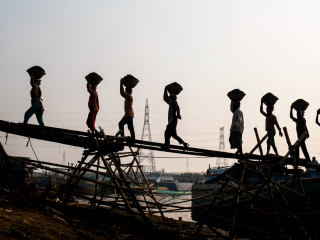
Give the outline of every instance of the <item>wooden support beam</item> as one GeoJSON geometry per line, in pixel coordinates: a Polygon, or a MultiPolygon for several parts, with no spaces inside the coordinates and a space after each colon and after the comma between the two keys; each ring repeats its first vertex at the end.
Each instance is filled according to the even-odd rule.
{"type": "Polygon", "coordinates": [[[257,140],[257,144],[259,149],[260,155],[263,156],[263,151],[261,146],[261,142],[259,136],[257,128],[254,128],[255,135],[257,140]]]}
{"type": "MultiPolygon", "coordinates": [[[[277,213],[276,204],[275,204],[273,195],[272,190],[270,185],[270,181],[268,181],[268,189],[271,202],[275,213],[277,213]]],[[[276,215],[276,219],[279,227],[279,231],[282,235],[283,233],[283,229],[282,229],[280,220],[278,215],[276,215]]]]}
{"type": "MultiPolygon", "coordinates": [[[[299,138],[292,147],[290,144],[290,148],[286,155],[285,155],[279,163],[280,165],[284,165],[285,162],[288,157],[292,152],[292,148],[293,148],[297,147],[300,142],[306,137],[307,133],[306,130],[299,138]]],[[[284,132],[287,132],[286,127],[283,128],[284,132]]],[[[290,141],[289,137],[290,136],[286,136],[286,138],[288,137],[289,142],[288,144],[289,146],[290,141]]]]}
{"type": "MultiPolygon", "coordinates": [[[[136,155],[133,155],[135,163],[137,164],[138,169],[139,169],[141,174],[143,177],[144,181],[148,188],[150,187],[149,183],[140,164],[139,160],[136,157],[136,155]]],[[[164,218],[164,216],[161,210],[161,204],[159,204],[159,203],[154,195],[152,191],[149,191],[150,194],[152,199],[154,200],[157,205],[159,211],[162,217],[163,220],[164,218]]],[[[133,152],[132,148],[130,147],[129,147],[131,152],[133,152]]]]}
{"type": "MultiPolygon", "coordinates": [[[[208,208],[209,211],[214,205],[216,201],[224,189],[227,185],[230,180],[230,178],[227,178],[227,180],[225,182],[220,188],[217,194],[217,195],[214,196],[214,198],[210,204],[208,208]]],[[[203,221],[199,221],[199,226],[196,232],[196,233],[200,233],[201,230],[204,224],[204,222],[203,221]]],[[[239,166],[238,163],[235,168],[234,168],[232,173],[229,175],[232,177],[234,173],[238,170],[239,166]]],[[[208,214],[208,211],[205,213],[208,214]]]]}
{"type": "MultiPolygon", "coordinates": [[[[308,234],[304,228],[301,224],[299,220],[298,221],[298,217],[294,214],[293,213],[293,212],[290,206],[286,200],[281,193],[281,192],[275,183],[272,181],[273,186],[274,188],[279,194],[284,203],[286,204],[288,208],[290,213],[292,213],[297,222],[300,226],[305,235],[308,236],[308,234]]],[[[309,237],[307,238],[311,240],[311,238],[309,237]]]]}
{"type": "MultiPolygon", "coordinates": [[[[131,188],[129,189],[121,187],[108,183],[97,181],[93,179],[85,177],[80,177],[77,175],[63,171],[57,169],[44,166],[40,164],[29,162],[26,160],[15,157],[9,157],[12,159],[16,161],[28,164],[36,167],[39,168],[62,174],[73,177],[78,178],[80,178],[87,181],[99,184],[105,186],[121,190],[132,191],[143,190],[147,188],[131,188]]],[[[151,189],[153,189],[152,187],[151,189]]]]}
{"type": "Polygon", "coordinates": [[[257,167],[269,170],[272,169],[272,165],[268,164],[266,164],[259,162],[255,162],[248,160],[239,160],[239,163],[248,164],[253,166],[257,166],[257,167]]]}
{"type": "Polygon", "coordinates": [[[261,148],[261,145],[266,138],[267,138],[267,133],[256,145],[250,152],[250,154],[254,154],[253,153],[258,147],[259,149],[259,145],[261,148]]]}
{"type": "Polygon", "coordinates": [[[240,196],[241,194],[241,190],[243,183],[244,176],[246,168],[246,164],[244,164],[239,184],[239,188],[237,193],[236,206],[234,214],[231,228],[230,235],[233,235],[234,231],[236,216],[238,208],[240,196]]]}
{"type": "MultiPolygon", "coordinates": [[[[137,208],[140,213],[141,216],[147,224],[150,224],[148,217],[146,216],[141,207],[139,202],[136,198],[135,194],[131,191],[127,191],[126,193],[130,196],[132,202],[137,208]]],[[[109,154],[112,159],[111,161],[114,163],[116,169],[117,169],[119,176],[119,178],[126,179],[124,175],[120,166],[120,161],[119,157],[115,155],[115,153],[111,151],[109,154]]],[[[105,160],[103,152],[100,149],[100,145],[98,141],[97,140],[96,145],[96,146],[100,154],[101,158],[105,165],[105,167],[107,167],[110,174],[114,174],[113,173],[109,165],[105,160]]],[[[127,208],[129,212],[132,212],[132,210],[129,202],[127,198],[124,193],[125,193],[125,191],[120,190],[120,194],[125,203],[127,208]]],[[[100,128],[100,134],[103,135],[104,139],[104,143],[103,147],[106,145],[110,144],[108,139],[107,139],[105,134],[102,128],[100,128]]],[[[129,183],[124,183],[128,189],[132,189],[129,183]]],[[[114,180],[114,184],[116,185],[120,185],[121,184],[114,180]]]]}

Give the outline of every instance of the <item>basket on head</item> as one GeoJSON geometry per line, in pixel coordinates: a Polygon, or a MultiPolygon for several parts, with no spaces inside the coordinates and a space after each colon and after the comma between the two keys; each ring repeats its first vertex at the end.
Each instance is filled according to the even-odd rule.
{"type": "Polygon", "coordinates": [[[298,110],[300,106],[300,108],[303,112],[304,111],[308,108],[309,104],[309,103],[302,99],[299,99],[295,101],[292,105],[295,110],[298,110]]]}
{"type": "Polygon", "coordinates": [[[28,73],[32,71],[34,72],[34,78],[36,79],[40,79],[46,74],[44,69],[39,66],[34,66],[30,68],[27,71],[28,73]]]}
{"type": "Polygon", "coordinates": [[[238,89],[235,89],[231,91],[226,95],[233,101],[241,101],[243,99],[246,94],[242,91],[238,89]]]}
{"type": "Polygon", "coordinates": [[[178,95],[183,89],[181,85],[176,82],[172,83],[168,85],[167,86],[168,92],[173,95],[178,95]]]}
{"type": "Polygon", "coordinates": [[[263,103],[267,105],[268,106],[273,106],[277,101],[278,99],[279,101],[278,97],[277,97],[271,93],[270,92],[266,94],[262,97],[262,99],[263,103]]]}
{"type": "Polygon", "coordinates": [[[97,85],[104,79],[101,76],[94,72],[92,72],[85,77],[85,78],[89,83],[91,85],[97,85]]]}
{"type": "Polygon", "coordinates": [[[122,78],[123,84],[125,87],[130,88],[134,88],[138,83],[140,81],[133,76],[129,74],[126,75],[126,76],[122,78]]]}

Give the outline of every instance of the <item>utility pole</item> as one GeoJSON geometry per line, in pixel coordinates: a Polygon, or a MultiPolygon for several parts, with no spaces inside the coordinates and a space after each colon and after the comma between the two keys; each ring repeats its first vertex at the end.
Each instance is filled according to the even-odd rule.
{"type": "MultiPolygon", "coordinates": [[[[225,151],[224,135],[224,126],[222,127],[220,127],[220,134],[219,147],[219,151],[225,152],[226,150],[225,151]]],[[[228,166],[228,160],[225,158],[223,158],[219,157],[218,159],[217,157],[216,163],[216,167],[224,167],[228,166]]]]}
{"type": "Polygon", "coordinates": [[[64,149],[63,156],[62,165],[66,165],[65,152],[65,151],[64,149]]]}
{"type": "MultiPolygon", "coordinates": [[[[153,150],[145,151],[145,152],[141,150],[139,152],[139,160],[140,164],[145,161],[146,161],[151,165],[145,165],[143,166],[143,170],[146,172],[155,172],[156,170],[154,155],[154,154],[153,150]]],[[[148,99],[146,99],[145,112],[144,123],[141,140],[152,142],[150,126],[149,117],[149,110],[148,99]]]]}
{"type": "Polygon", "coordinates": [[[190,172],[189,171],[189,169],[188,158],[186,160],[186,173],[190,172]]]}

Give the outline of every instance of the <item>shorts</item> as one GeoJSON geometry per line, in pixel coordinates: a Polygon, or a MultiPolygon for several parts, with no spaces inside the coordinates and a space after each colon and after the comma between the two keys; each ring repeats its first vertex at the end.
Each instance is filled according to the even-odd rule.
{"type": "Polygon", "coordinates": [[[267,133],[268,138],[267,141],[268,144],[273,145],[275,144],[274,138],[276,134],[276,133],[275,129],[271,129],[273,130],[268,130],[267,133]]]}
{"type": "Polygon", "coordinates": [[[229,143],[230,141],[231,149],[238,148],[242,143],[242,133],[237,131],[233,132],[230,132],[229,143]]]}

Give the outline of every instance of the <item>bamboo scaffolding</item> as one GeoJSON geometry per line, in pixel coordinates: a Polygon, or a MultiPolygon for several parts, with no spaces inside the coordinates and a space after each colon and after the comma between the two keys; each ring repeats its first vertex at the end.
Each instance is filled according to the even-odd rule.
{"type": "MultiPolygon", "coordinates": [[[[170,207],[163,212],[182,211],[193,209],[201,211],[203,215],[199,221],[198,234],[205,224],[214,232],[214,227],[208,218],[215,211],[226,205],[235,209],[230,213],[230,218],[225,218],[229,225],[230,232],[229,236],[233,236],[238,230],[246,225],[239,222],[240,214],[244,214],[241,210],[240,198],[245,194],[249,196],[252,204],[256,199],[268,201],[271,207],[278,227],[276,231],[285,237],[289,235],[283,227],[284,219],[292,216],[305,236],[309,236],[303,224],[304,219],[298,217],[287,200],[290,195],[301,197],[305,202],[309,199],[306,195],[301,178],[301,171],[298,166],[320,169],[320,164],[307,162],[303,159],[297,159],[293,150],[305,136],[306,132],[292,145],[285,127],[284,131],[289,150],[285,156],[263,156],[263,151],[261,145],[268,135],[260,139],[258,130],[254,128],[257,143],[250,153],[242,155],[196,148],[185,148],[178,146],[170,145],[170,149],[162,149],[163,144],[138,140],[131,142],[127,141],[129,137],[119,137],[119,132],[114,136],[107,136],[101,128],[99,134],[95,134],[57,128],[11,123],[0,120],[0,130],[5,132],[84,148],[83,155],[77,166],[69,166],[11,157],[8,158],[35,167],[64,175],[66,181],[59,190],[65,205],[73,195],[90,201],[93,208],[97,208],[101,205],[106,205],[130,213],[134,217],[140,215],[148,225],[149,219],[145,213],[153,214],[158,213],[164,218],[162,208],[170,207]],[[133,151],[132,147],[183,154],[206,157],[219,157],[237,159],[238,162],[231,173],[225,175],[225,181],[219,181],[220,186],[219,190],[191,199],[168,204],[162,203],[155,197],[139,162],[136,157],[139,153],[133,151]],[[87,196],[74,191],[81,179],[94,184],[94,194],[87,196]],[[211,195],[213,199],[210,203],[200,204],[191,208],[178,206],[179,203],[201,199],[211,195]],[[248,184],[244,182],[247,171],[259,177],[255,184],[248,184]],[[274,181],[275,172],[286,173],[286,178],[282,180],[282,175],[278,178],[281,182],[274,181]],[[226,189],[236,190],[234,196],[223,197],[222,193],[226,192],[226,189]],[[292,187],[286,184],[288,174],[293,175],[292,187]],[[128,158],[133,157],[129,163],[121,163],[121,158],[128,158]],[[88,172],[95,174],[94,179],[84,176],[88,172]],[[108,177],[109,181],[99,181],[99,176],[108,177]],[[301,192],[292,189],[296,181],[301,192]],[[130,148],[130,152],[123,152],[124,145],[130,148]],[[144,186],[138,180],[139,173],[144,181],[144,186]],[[258,148],[260,155],[252,154],[258,148]],[[294,169],[286,169],[288,165],[293,165],[294,169]],[[139,200],[137,196],[138,190],[141,195],[139,200]],[[64,171],[53,167],[65,169],[64,171]],[[109,194],[110,190],[115,194],[109,194]],[[241,173],[236,175],[237,170],[241,173]]],[[[247,225],[253,230],[260,232],[272,233],[247,225]]],[[[214,214],[217,219],[222,217],[214,214]]],[[[0,163],[0,168],[6,165],[0,163]]],[[[261,214],[271,214],[266,211],[261,214]]]]}

